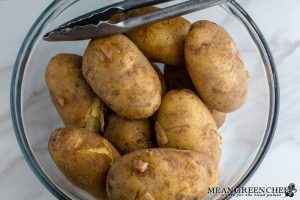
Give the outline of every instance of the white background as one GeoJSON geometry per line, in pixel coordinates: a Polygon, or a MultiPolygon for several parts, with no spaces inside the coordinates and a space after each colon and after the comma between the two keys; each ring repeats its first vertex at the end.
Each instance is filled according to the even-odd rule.
{"type": "MultiPolygon", "coordinates": [[[[281,92],[281,106],[278,126],[274,140],[268,153],[260,167],[248,183],[247,186],[286,186],[293,181],[299,190],[292,199],[300,199],[300,106],[300,11],[300,0],[238,0],[241,4],[250,14],[261,29],[270,45],[277,65],[280,82],[281,92]]],[[[48,0],[12,0],[0,1],[0,200],[44,200],[55,199],[44,187],[33,174],[27,165],[20,151],[13,132],[10,114],[9,100],[10,80],[13,66],[17,53],[22,41],[30,27],[41,12],[52,1],[48,0]]],[[[253,199],[255,198],[237,198],[235,199],[253,199]]]]}

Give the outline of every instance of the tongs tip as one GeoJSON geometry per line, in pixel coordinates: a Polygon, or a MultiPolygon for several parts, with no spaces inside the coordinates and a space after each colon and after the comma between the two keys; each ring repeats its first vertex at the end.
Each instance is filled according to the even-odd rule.
{"type": "Polygon", "coordinates": [[[66,39],[65,37],[68,33],[73,31],[73,29],[68,27],[62,28],[64,27],[60,27],[58,28],[57,28],[47,33],[43,36],[43,40],[48,41],[62,41],[66,39]]]}
{"type": "Polygon", "coordinates": [[[59,38],[60,35],[58,34],[54,31],[51,31],[47,33],[43,36],[43,40],[48,42],[59,41],[60,41],[59,38]]]}
{"type": "Polygon", "coordinates": [[[50,34],[50,32],[46,33],[43,37],[43,40],[48,41],[52,41],[49,36],[50,34]]]}

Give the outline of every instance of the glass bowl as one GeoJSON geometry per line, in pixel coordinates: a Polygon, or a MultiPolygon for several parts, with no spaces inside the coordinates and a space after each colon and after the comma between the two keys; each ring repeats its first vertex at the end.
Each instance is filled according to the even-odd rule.
{"type": "MultiPolygon", "coordinates": [[[[59,171],[52,160],[47,149],[48,138],[53,130],[63,126],[55,109],[51,102],[45,83],[44,75],[46,66],[50,58],[59,53],[65,52],[78,54],[82,55],[88,41],[64,42],[51,43],[43,41],[42,36],[47,32],[68,20],[92,10],[106,6],[117,1],[106,1],[92,0],[88,2],[75,0],[57,0],[50,4],[33,25],[26,37],[19,51],[14,68],[11,86],[11,112],[16,136],[24,156],[32,170],[44,185],[59,199],[94,199],[90,195],[70,183],[59,171]]],[[[274,134],[279,108],[279,90],[275,66],[271,53],[265,40],[260,31],[250,17],[234,0],[224,5],[218,6],[184,16],[191,21],[206,19],[217,23],[224,27],[231,35],[235,41],[247,68],[250,73],[249,94],[246,102],[242,108],[235,112],[228,114],[226,121],[220,131],[223,140],[222,144],[221,175],[219,187],[229,188],[243,186],[258,167],[267,151],[274,134]]],[[[224,199],[228,197],[217,194],[209,194],[208,199],[224,199]]]]}

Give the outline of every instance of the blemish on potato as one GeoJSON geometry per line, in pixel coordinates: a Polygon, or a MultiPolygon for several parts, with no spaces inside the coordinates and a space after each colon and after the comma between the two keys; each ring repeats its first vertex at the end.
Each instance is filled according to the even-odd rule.
{"type": "Polygon", "coordinates": [[[159,122],[156,122],[155,125],[155,129],[156,133],[157,141],[162,144],[166,144],[168,143],[168,139],[163,129],[160,125],[159,122]]]}
{"type": "Polygon", "coordinates": [[[148,163],[141,160],[135,160],[133,164],[134,169],[136,169],[138,171],[143,173],[144,172],[148,169],[148,163]]]}
{"type": "Polygon", "coordinates": [[[63,98],[59,97],[56,98],[58,104],[62,107],[65,105],[65,102],[63,98]]]}

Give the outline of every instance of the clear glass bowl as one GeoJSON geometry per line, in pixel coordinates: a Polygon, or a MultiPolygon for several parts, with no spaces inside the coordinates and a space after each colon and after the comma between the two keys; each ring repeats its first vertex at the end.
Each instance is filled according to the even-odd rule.
{"type": "MultiPolygon", "coordinates": [[[[63,125],[50,99],[45,83],[44,77],[46,65],[51,57],[62,52],[76,53],[82,55],[88,41],[66,42],[51,43],[43,41],[42,36],[48,31],[68,20],[92,10],[106,6],[116,1],[106,1],[92,0],[88,2],[75,0],[59,0],[53,2],[40,16],[29,31],[18,54],[13,73],[11,87],[11,110],[16,136],[23,154],[33,171],[43,184],[59,199],[94,199],[92,197],[67,181],[54,164],[48,152],[47,147],[48,138],[53,130],[63,125]]],[[[220,133],[223,139],[222,150],[220,187],[236,187],[244,185],[257,168],[265,155],[273,137],[278,115],[279,103],[279,90],[275,66],[272,56],[267,44],[258,28],[249,16],[234,0],[225,5],[214,7],[184,16],[191,21],[205,19],[213,21],[223,26],[233,37],[250,74],[249,96],[244,106],[239,110],[228,115],[225,125],[221,128],[220,133]]],[[[225,199],[219,194],[210,194],[207,199],[225,199]]]]}

